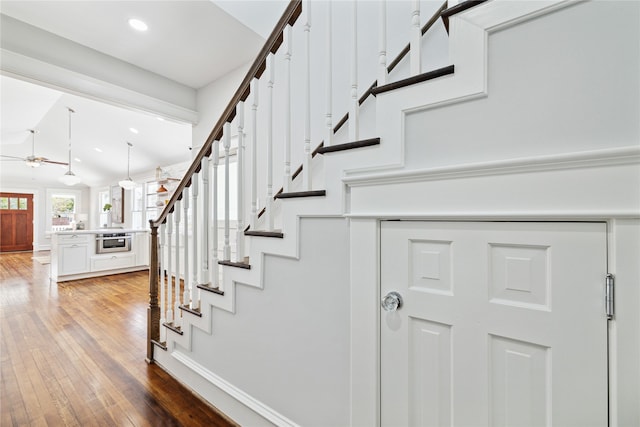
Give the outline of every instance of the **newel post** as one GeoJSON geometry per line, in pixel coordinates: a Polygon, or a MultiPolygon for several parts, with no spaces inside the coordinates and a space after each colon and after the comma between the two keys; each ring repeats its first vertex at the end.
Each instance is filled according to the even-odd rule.
{"type": "Polygon", "coordinates": [[[159,267],[158,260],[158,227],[151,223],[150,256],[149,283],[149,306],[147,312],[147,353],[146,362],[150,364],[154,362],[154,346],[153,341],[160,341],[160,308],[158,304],[158,271],[159,267]]]}

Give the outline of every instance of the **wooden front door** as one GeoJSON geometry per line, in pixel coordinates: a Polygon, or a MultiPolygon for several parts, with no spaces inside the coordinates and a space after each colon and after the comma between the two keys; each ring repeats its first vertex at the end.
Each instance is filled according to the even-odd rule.
{"type": "Polygon", "coordinates": [[[0,193],[0,252],[15,251],[29,251],[33,250],[33,194],[9,193],[0,193]]]}
{"type": "Polygon", "coordinates": [[[407,222],[385,222],[381,232],[381,297],[397,291],[387,299],[386,311],[381,308],[381,425],[387,426],[606,426],[608,421],[607,392],[607,319],[604,312],[603,293],[607,261],[606,227],[605,223],[407,222]],[[397,296],[403,300],[399,308],[393,309],[397,296]]]}

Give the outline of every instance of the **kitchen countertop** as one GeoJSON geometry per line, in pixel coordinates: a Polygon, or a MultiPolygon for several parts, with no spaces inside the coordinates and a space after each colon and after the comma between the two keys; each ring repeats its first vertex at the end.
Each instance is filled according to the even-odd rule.
{"type": "Polygon", "coordinates": [[[94,234],[117,233],[148,233],[150,230],[142,229],[135,229],[113,228],[101,228],[97,229],[73,230],[56,231],[51,234],[63,235],[84,234],[94,234]]]}

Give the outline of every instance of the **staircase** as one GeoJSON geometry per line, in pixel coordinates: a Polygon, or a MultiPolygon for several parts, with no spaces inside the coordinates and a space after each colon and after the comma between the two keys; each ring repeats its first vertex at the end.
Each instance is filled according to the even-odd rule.
{"type": "MultiPolygon", "coordinates": [[[[453,7],[433,2],[307,2],[292,0],[160,216],[151,223],[150,303],[148,310],[148,362],[157,362],[178,377],[198,376],[252,409],[261,419],[277,425],[296,425],[281,412],[263,404],[267,399],[258,392],[245,394],[243,386],[229,382],[204,361],[202,347],[217,353],[232,350],[215,347],[220,317],[249,315],[238,302],[239,288],[262,290],[275,285],[265,280],[268,260],[275,257],[299,262],[301,247],[311,244],[302,233],[308,218],[343,219],[349,212],[350,196],[343,180],[375,170],[402,170],[402,150],[399,135],[389,134],[389,122],[399,118],[399,111],[388,111],[384,98],[390,94],[414,96],[415,91],[429,90],[429,83],[455,77],[457,64],[449,63],[449,18],[484,1],[465,1],[453,7]]],[[[459,97],[455,90],[434,103],[459,97]]],[[[215,404],[217,397],[203,394],[205,398],[215,404]]],[[[330,252],[326,254],[329,263],[336,260],[330,252]]]]}
{"type": "MultiPolygon", "coordinates": [[[[325,2],[292,0],[159,218],[151,222],[151,255],[147,361],[158,364],[241,425],[380,425],[381,402],[392,402],[394,389],[381,387],[382,372],[393,378],[394,360],[381,367],[381,325],[393,318],[380,316],[380,221],[404,219],[519,221],[610,221],[614,246],[630,238],[625,219],[637,220],[637,180],[638,176],[637,101],[637,55],[638,13],[638,3],[554,0],[542,2],[498,1],[347,1],[325,2]],[[632,66],[615,68],[616,80],[609,66],[630,62],[632,66]]],[[[622,370],[611,372],[620,397],[632,390],[637,357],[614,346],[622,370]]],[[[637,407],[623,409],[632,399],[614,399],[620,413],[637,414],[637,407]]],[[[635,329],[630,328],[624,341],[637,343],[635,329]]],[[[621,306],[637,297],[618,299],[621,306]]]]}

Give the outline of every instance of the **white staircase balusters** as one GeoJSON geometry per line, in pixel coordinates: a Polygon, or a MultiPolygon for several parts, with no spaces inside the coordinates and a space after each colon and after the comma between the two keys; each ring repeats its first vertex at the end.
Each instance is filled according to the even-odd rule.
{"type": "Polygon", "coordinates": [[[326,106],[325,128],[324,146],[331,146],[333,139],[332,105],[333,99],[332,94],[333,90],[332,75],[333,71],[332,60],[332,30],[332,3],[330,0],[327,4],[326,33],[326,37],[325,41],[326,45],[326,56],[325,60],[326,66],[326,85],[325,92],[326,96],[325,100],[326,106]]]}
{"type": "MultiPolygon", "coordinates": [[[[202,231],[197,235],[196,240],[200,239],[200,271],[201,279],[200,283],[207,285],[210,281],[209,246],[210,244],[208,236],[210,212],[209,211],[210,204],[209,197],[209,173],[208,158],[204,157],[201,161],[200,166],[200,172],[195,174],[191,184],[197,186],[198,177],[202,179],[202,217],[200,223],[202,226],[202,231]]],[[[194,237],[196,232],[194,228],[194,237]]],[[[195,204],[193,208],[195,211],[195,204]]],[[[196,246],[194,246],[194,252],[196,246]]]]}
{"type": "Polygon", "coordinates": [[[244,165],[244,102],[240,101],[236,107],[236,116],[238,133],[237,154],[236,158],[237,162],[237,216],[236,239],[236,262],[244,262],[244,255],[245,253],[244,246],[244,165]]]}
{"type": "Polygon", "coordinates": [[[184,305],[191,307],[192,299],[192,290],[190,284],[189,246],[189,223],[188,219],[189,203],[189,187],[185,187],[182,192],[183,224],[184,259],[184,277],[183,275],[184,284],[182,300],[184,305]]]}
{"type": "Polygon", "coordinates": [[[273,90],[275,79],[274,54],[270,53],[267,58],[269,72],[268,89],[267,93],[268,97],[267,106],[267,123],[268,127],[267,132],[267,191],[265,203],[266,227],[267,231],[272,231],[274,228],[273,205],[273,119],[273,113],[274,101],[273,90]]]}
{"type": "Polygon", "coordinates": [[[159,228],[160,231],[159,236],[159,253],[158,262],[159,260],[160,290],[160,341],[163,342],[166,338],[166,329],[161,325],[168,321],[166,313],[167,311],[166,291],[167,283],[166,271],[167,266],[165,265],[166,241],[166,224],[162,223],[159,228]]]}
{"type": "Polygon", "coordinates": [[[304,32],[305,36],[305,75],[304,116],[304,148],[303,171],[303,190],[308,191],[312,190],[311,167],[311,161],[312,157],[311,150],[311,32],[311,0],[305,0],[303,7],[305,14],[304,32]]]}
{"type": "Polygon", "coordinates": [[[253,230],[257,229],[258,217],[258,210],[257,169],[257,149],[258,145],[257,138],[257,119],[259,99],[259,80],[255,77],[251,83],[251,93],[252,97],[251,112],[252,129],[251,148],[251,200],[251,215],[250,226],[253,230]]]}
{"type": "Polygon", "coordinates": [[[230,236],[230,178],[229,163],[230,151],[231,127],[229,122],[224,123],[223,138],[223,142],[225,158],[224,157],[225,169],[224,205],[225,212],[224,225],[224,236],[223,259],[225,261],[230,261],[231,257],[230,236]]]}
{"type": "Polygon", "coordinates": [[[352,6],[351,45],[351,67],[350,71],[351,75],[351,84],[349,118],[348,126],[349,132],[349,141],[357,141],[359,136],[359,111],[358,88],[358,58],[357,23],[358,19],[357,6],[358,0],[352,0],[352,6]]]}
{"type": "Polygon", "coordinates": [[[421,51],[422,33],[420,21],[420,0],[413,0],[412,5],[411,27],[410,50],[410,68],[411,76],[421,74],[421,51]]]}
{"type": "MultiPolygon", "coordinates": [[[[154,225],[160,229],[158,267],[152,271],[160,278],[160,312],[153,322],[172,324],[185,332],[183,338],[164,327],[159,328],[160,343],[166,340],[167,353],[193,339],[191,324],[209,328],[205,321],[211,307],[234,311],[236,302],[233,284],[245,279],[244,285],[262,287],[263,274],[261,258],[265,253],[290,256],[300,236],[291,219],[300,204],[305,215],[312,210],[312,199],[307,203],[275,202],[274,195],[282,185],[283,191],[312,190],[312,168],[318,178],[323,164],[333,169],[333,161],[312,159],[311,151],[322,139],[326,148],[344,142],[353,142],[372,132],[370,113],[376,113],[370,101],[360,113],[359,87],[367,88],[376,78],[378,87],[390,82],[388,67],[391,62],[388,56],[397,40],[390,36],[393,28],[407,28],[410,7],[412,38],[419,32],[420,8],[417,2],[405,2],[397,23],[394,3],[383,0],[370,8],[359,0],[338,4],[311,4],[314,0],[303,0],[303,8],[295,29],[286,24],[278,27],[276,44],[282,43],[278,50],[269,44],[253,67],[255,73],[246,77],[233,100],[227,107],[205,144],[210,151],[197,153],[200,169],[194,163],[189,169],[190,187],[181,182],[182,202],[173,200],[154,225]],[[235,218],[235,192],[235,174],[230,177],[232,126],[238,125],[237,171],[238,195],[236,241],[229,239],[235,218]],[[250,253],[253,266],[249,270],[219,265],[219,261],[243,261],[250,253]],[[283,231],[263,234],[282,240],[257,237],[245,242],[244,229],[248,221],[252,231],[283,231]],[[291,185],[291,173],[302,159],[303,181],[291,185]],[[334,135],[334,125],[346,112],[348,128],[334,135]],[[181,309],[181,301],[192,309],[201,309],[205,315],[200,318],[181,309]],[[251,116],[245,119],[242,98],[248,92],[251,116]],[[358,30],[358,20],[377,13],[377,17],[358,30]],[[247,161],[244,132],[250,137],[250,168],[247,161]],[[299,140],[302,129],[304,157],[299,158],[299,140]],[[280,162],[284,154],[284,179],[280,183],[280,162]],[[184,216],[183,227],[179,227],[181,212],[184,216]],[[180,287],[183,269],[185,289],[180,287]],[[377,39],[372,33],[378,23],[377,39]],[[304,129],[298,124],[299,119],[304,119],[304,129]],[[289,145],[281,154],[282,143],[289,145]],[[224,177],[218,166],[225,167],[224,177]],[[364,55],[370,66],[365,68],[364,55]],[[265,217],[258,214],[264,207],[265,217]],[[335,52],[339,62],[332,60],[335,52]],[[259,94],[263,105],[259,108],[259,94]],[[259,80],[265,71],[269,74],[259,80]]],[[[340,214],[342,207],[324,204],[317,215],[340,214]]],[[[326,176],[327,191],[338,193],[334,179],[326,176]]],[[[413,40],[410,51],[420,51],[413,40]]],[[[157,289],[156,284],[150,283],[150,289],[157,289]]],[[[334,203],[332,197],[325,203],[334,203]]]]}
{"type": "Polygon", "coordinates": [[[378,42],[379,46],[379,62],[377,78],[377,85],[381,86],[387,83],[388,78],[387,63],[387,5],[386,0],[379,0],[379,38],[378,42]]]}
{"type": "Polygon", "coordinates": [[[166,295],[167,303],[166,308],[167,306],[166,323],[172,323],[174,319],[173,308],[173,281],[172,256],[172,244],[173,222],[172,214],[168,214],[166,219],[167,229],[167,290],[166,295]]]}
{"type": "MultiPolygon", "coordinates": [[[[198,201],[200,194],[200,186],[198,177],[201,175],[195,172],[191,178],[191,221],[193,225],[191,227],[191,239],[190,243],[194,253],[191,257],[191,270],[194,276],[189,284],[185,275],[184,287],[191,287],[191,300],[188,306],[193,309],[200,308],[200,301],[198,289],[198,283],[205,280],[207,265],[198,256],[198,243],[204,244],[209,239],[201,237],[198,232],[200,223],[205,221],[206,213],[200,217],[200,212],[198,209],[198,201]],[[198,264],[202,270],[200,273],[200,280],[198,280],[198,264]]],[[[185,272],[189,267],[185,261],[185,272]]],[[[203,194],[203,198],[206,199],[206,195],[203,194]]],[[[185,221],[187,215],[185,210],[185,221]]],[[[207,185],[203,183],[203,188],[207,185]]],[[[188,243],[185,240],[185,245],[188,243]]]]}
{"type": "MultiPolygon", "coordinates": [[[[219,148],[220,142],[216,140],[213,144],[213,158],[210,163],[212,168],[212,211],[211,240],[212,244],[210,280],[213,287],[220,286],[219,269],[219,254],[218,256],[219,247],[218,238],[219,240],[218,226],[219,222],[218,211],[218,176],[219,154],[219,148]]],[[[207,253],[205,256],[209,256],[207,253]]]]}
{"type": "Polygon", "coordinates": [[[291,176],[291,129],[292,125],[291,120],[291,82],[292,78],[291,71],[292,43],[293,45],[292,34],[292,28],[289,24],[284,31],[285,36],[286,50],[284,57],[285,63],[285,83],[284,88],[285,94],[284,99],[285,105],[284,154],[284,165],[283,188],[283,193],[290,192],[291,176]]]}
{"type": "Polygon", "coordinates": [[[179,199],[175,204],[174,207],[175,235],[175,282],[174,313],[174,318],[173,325],[178,328],[181,324],[180,297],[180,289],[181,285],[180,280],[180,251],[181,253],[180,244],[180,228],[181,216],[180,212],[181,202],[179,199]]]}

